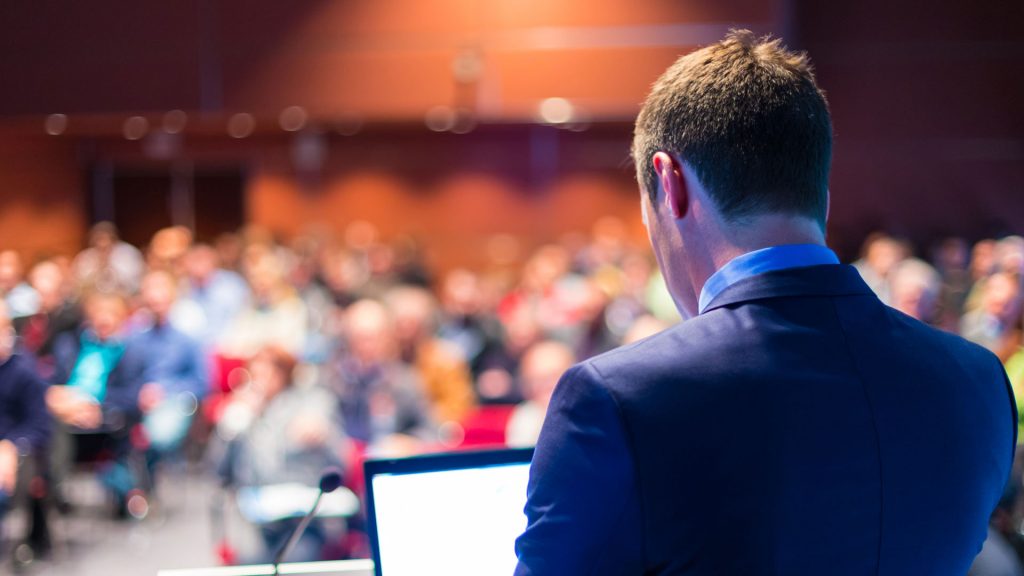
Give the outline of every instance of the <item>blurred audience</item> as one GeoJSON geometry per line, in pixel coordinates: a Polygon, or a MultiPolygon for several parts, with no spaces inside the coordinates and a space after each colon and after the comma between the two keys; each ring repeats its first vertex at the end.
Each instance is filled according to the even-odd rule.
{"type": "Polygon", "coordinates": [[[518,447],[532,446],[536,444],[547,411],[548,405],[556,385],[564,372],[575,363],[576,357],[570,348],[561,342],[553,341],[544,341],[531,346],[523,356],[521,370],[521,386],[526,400],[517,405],[508,422],[506,434],[506,442],[509,446],[518,447]]]}
{"type": "Polygon", "coordinates": [[[960,317],[972,284],[971,273],[969,269],[970,261],[970,246],[963,238],[945,238],[938,246],[934,253],[933,260],[936,269],[940,276],[942,284],[940,291],[939,312],[939,320],[938,324],[941,328],[951,331],[957,331],[960,317]]]}
{"type": "Polygon", "coordinates": [[[172,322],[183,331],[198,339],[207,347],[211,347],[220,339],[227,328],[249,301],[250,291],[245,279],[239,274],[221,267],[219,255],[215,249],[206,244],[197,244],[189,249],[183,257],[183,269],[184,275],[181,288],[181,295],[171,313],[172,322]]]}
{"type": "Polygon", "coordinates": [[[1005,361],[1019,344],[1019,328],[1021,312],[1021,289],[1019,276],[1001,270],[985,279],[978,307],[969,311],[963,316],[960,327],[960,332],[964,337],[985,347],[994,352],[1005,361]]]}
{"type": "Polygon", "coordinates": [[[23,264],[20,256],[16,251],[10,250],[0,251],[0,295],[6,303],[11,318],[20,318],[32,315],[38,311],[39,305],[39,294],[25,281],[23,264]]]}
{"type": "Polygon", "coordinates": [[[127,329],[128,309],[126,300],[120,294],[96,292],[86,298],[84,324],[78,331],[61,333],[54,345],[56,368],[46,395],[46,405],[55,422],[50,470],[59,498],[66,498],[61,485],[77,461],[102,461],[102,480],[113,496],[118,516],[127,516],[129,493],[140,485],[140,472],[129,460],[132,447],[129,436],[140,415],[138,401],[144,367],[141,357],[127,345],[127,329]]]}
{"type": "Polygon", "coordinates": [[[47,404],[51,413],[62,423],[82,429],[98,429],[101,425],[122,426],[128,416],[137,413],[138,379],[136,372],[141,371],[141,359],[133,355],[126,356],[128,307],[124,298],[118,294],[95,293],[86,298],[85,321],[80,331],[61,333],[54,345],[57,368],[52,380],[54,385],[47,392],[47,404]]]}
{"type": "MultiPolygon", "coordinates": [[[[335,405],[326,390],[316,387],[301,387],[295,383],[296,359],[290,352],[279,346],[270,345],[258,350],[248,364],[249,381],[234,396],[218,426],[218,436],[229,444],[218,467],[225,485],[235,488],[264,489],[295,484],[309,488],[316,487],[321,473],[327,466],[342,467],[347,441],[336,425],[335,405]]],[[[269,561],[300,519],[268,510],[278,504],[264,492],[254,491],[251,515],[262,520],[259,527],[264,545],[260,557],[248,561],[269,561]]],[[[289,560],[308,561],[318,559],[327,537],[321,525],[314,522],[307,530],[289,560]]]]}
{"type": "Polygon", "coordinates": [[[457,347],[462,356],[468,363],[474,380],[478,378],[483,371],[486,360],[501,348],[503,335],[501,324],[492,312],[486,308],[482,289],[478,275],[466,269],[454,269],[444,279],[441,291],[442,305],[442,313],[438,333],[439,337],[457,347]]]}
{"type": "Polygon", "coordinates": [[[38,295],[38,309],[34,314],[20,319],[15,324],[20,336],[22,345],[26,351],[34,357],[37,371],[44,380],[52,381],[56,368],[55,345],[61,336],[78,329],[83,319],[77,296],[66,270],[54,260],[45,260],[32,267],[29,278],[32,287],[38,295]]]}
{"type": "Polygon", "coordinates": [[[374,300],[365,299],[353,303],[345,312],[343,345],[329,372],[331,384],[338,398],[344,431],[351,438],[367,446],[369,451],[375,453],[412,452],[436,440],[433,421],[422,384],[413,367],[401,359],[393,317],[384,305],[374,300]]]}
{"type": "Polygon", "coordinates": [[[623,344],[626,345],[634,343],[654,335],[671,327],[671,324],[655,316],[649,314],[637,317],[623,338],[623,344]]]}
{"type": "Polygon", "coordinates": [[[1009,482],[992,515],[987,537],[982,549],[971,566],[967,576],[1024,576],[1024,538],[1014,520],[1020,489],[1020,481],[1018,477],[1009,482]]]}
{"type": "Polygon", "coordinates": [[[861,258],[853,263],[865,281],[882,301],[887,304],[891,304],[891,297],[890,272],[904,259],[909,256],[907,246],[898,239],[882,233],[874,233],[868,237],[863,246],[861,258]]]}
{"type": "Polygon", "coordinates": [[[140,251],[133,246],[120,240],[116,226],[109,222],[100,222],[91,229],[89,236],[89,246],[75,257],[72,266],[74,278],[80,289],[88,291],[111,292],[119,292],[132,295],[136,292],[145,269],[145,261],[140,251]]]}
{"type": "Polygon", "coordinates": [[[177,284],[173,275],[165,269],[153,269],[142,279],[140,297],[142,305],[136,316],[137,328],[128,345],[132,347],[143,366],[141,387],[138,393],[138,407],[143,416],[142,424],[148,444],[148,465],[151,479],[158,461],[178,450],[185,438],[199,404],[209,389],[208,381],[209,371],[205,355],[198,341],[174,327],[169,319],[177,297],[177,284]]]}
{"type": "Polygon", "coordinates": [[[257,350],[269,345],[276,345],[301,358],[306,337],[307,318],[305,305],[293,287],[287,283],[286,270],[275,246],[263,244],[248,246],[244,259],[243,269],[251,290],[251,297],[248,305],[241,310],[228,325],[218,343],[219,352],[227,356],[241,358],[251,357],[257,350]]]}
{"type": "Polygon", "coordinates": [[[385,296],[385,303],[394,316],[395,332],[401,361],[413,367],[416,372],[425,395],[432,408],[432,417],[437,422],[458,421],[465,417],[475,404],[470,372],[464,358],[454,346],[437,337],[439,311],[434,296],[424,288],[409,286],[402,286],[391,290],[385,296]]]}
{"type": "MultiPolygon", "coordinates": [[[[500,234],[481,243],[484,261],[474,268],[437,269],[429,264],[429,245],[407,236],[386,239],[372,222],[353,221],[334,238],[328,228],[312,228],[285,244],[266,230],[251,226],[207,244],[196,243],[190,230],[176,226],[158,231],[142,252],[120,240],[112,224],[96,224],[82,253],[25,262],[12,250],[0,251],[0,493],[9,495],[25,452],[48,453],[55,493],[81,451],[106,456],[98,476],[123,506],[127,491],[148,487],[157,462],[189,445],[203,467],[215,463],[232,489],[315,483],[324,464],[345,464],[355,472],[363,455],[403,455],[482,444],[533,445],[558,378],[575,361],[651,336],[680,320],[646,245],[633,243],[622,220],[610,216],[597,221],[588,233],[574,233],[533,249],[521,239],[500,234]],[[139,455],[145,464],[141,471],[129,463],[139,455]]],[[[867,237],[855,266],[880,298],[907,315],[964,336],[992,350],[1004,361],[1018,399],[1024,433],[1024,239],[1014,236],[969,242],[960,238],[944,238],[931,247],[929,260],[916,257],[910,242],[878,232],[867,237]]],[[[1021,553],[1021,505],[1005,505],[993,520],[994,530],[1021,553]]],[[[289,525],[268,522],[260,527],[269,552],[289,525]]],[[[317,528],[304,555],[315,558],[327,533],[317,528]]]]}
{"type": "Polygon", "coordinates": [[[940,291],[942,287],[941,277],[933,267],[922,260],[914,258],[909,258],[898,263],[892,268],[889,288],[892,307],[916,319],[929,324],[937,324],[939,320],[940,291]]]}
{"type": "Polygon", "coordinates": [[[35,371],[32,363],[17,351],[15,345],[16,338],[7,303],[0,299],[0,520],[1,522],[15,494],[16,488],[24,491],[26,480],[25,462],[30,458],[44,453],[49,441],[50,423],[45,404],[46,385],[35,371]]]}

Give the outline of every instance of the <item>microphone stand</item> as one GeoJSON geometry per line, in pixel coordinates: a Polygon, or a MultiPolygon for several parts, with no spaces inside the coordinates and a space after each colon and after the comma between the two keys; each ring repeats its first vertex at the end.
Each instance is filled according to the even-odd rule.
{"type": "Polygon", "coordinates": [[[341,486],[341,474],[336,470],[328,470],[323,475],[320,480],[319,492],[311,508],[292,532],[288,539],[275,555],[273,561],[274,576],[279,576],[279,569],[280,565],[284,559],[292,550],[301,536],[305,531],[317,512],[324,494],[332,492],[341,486]]]}

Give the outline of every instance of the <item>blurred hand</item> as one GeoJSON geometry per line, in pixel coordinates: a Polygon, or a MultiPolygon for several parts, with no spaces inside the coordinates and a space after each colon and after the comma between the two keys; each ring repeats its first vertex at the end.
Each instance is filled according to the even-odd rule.
{"type": "Polygon", "coordinates": [[[151,382],[143,385],[139,393],[139,398],[138,403],[140,410],[144,413],[148,413],[163,401],[165,397],[165,392],[163,386],[156,382],[151,382]]]}
{"type": "Polygon", "coordinates": [[[46,390],[45,401],[47,407],[51,414],[59,418],[63,414],[66,409],[71,397],[70,390],[63,386],[51,386],[46,390]]]}
{"type": "Polygon", "coordinates": [[[7,439],[0,442],[0,491],[4,491],[8,494],[13,494],[16,484],[18,465],[18,451],[16,445],[7,439]]]}
{"type": "Polygon", "coordinates": [[[47,390],[46,397],[47,408],[55,418],[69,425],[86,429],[98,428],[102,422],[102,411],[100,405],[92,399],[72,389],[62,386],[52,386],[47,390]]]}
{"type": "Polygon", "coordinates": [[[65,422],[73,426],[84,429],[93,429],[97,428],[102,424],[103,420],[102,410],[100,405],[93,401],[83,401],[74,406],[69,412],[65,422]]]}
{"type": "Polygon", "coordinates": [[[304,448],[321,446],[326,442],[329,432],[329,425],[321,418],[313,416],[300,416],[291,422],[288,432],[288,436],[291,441],[304,448]]]}
{"type": "Polygon", "coordinates": [[[48,409],[53,416],[62,421],[67,421],[73,411],[75,406],[84,400],[81,395],[73,390],[64,386],[52,386],[47,389],[45,400],[48,409]]]}

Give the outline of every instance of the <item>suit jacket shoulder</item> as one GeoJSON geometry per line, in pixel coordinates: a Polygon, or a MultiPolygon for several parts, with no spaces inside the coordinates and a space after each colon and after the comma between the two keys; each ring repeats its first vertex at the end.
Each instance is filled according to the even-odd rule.
{"type": "Polygon", "coordinates": [[[1016,421],[1004,371],[992,354],[957,337],[934,330],[883,305],[849,266],[824,266],[762,274],[725,289],[704,314],[638,343],[587,360],[570,371],[556,389],[538,446],[530,481],[527,531],[520,540],[521,574],[781,574],[884,575],[965,573],[985,538],[988,519],[1009,474],[1016,421]]]}

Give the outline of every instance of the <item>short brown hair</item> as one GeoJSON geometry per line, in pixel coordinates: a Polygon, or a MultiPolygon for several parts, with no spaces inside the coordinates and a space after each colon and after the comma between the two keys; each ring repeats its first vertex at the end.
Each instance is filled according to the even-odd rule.
{"type": "Polygon", "coordinates": [[[293,380],[298,361],[294,355],[283,347],[278,345],[270,344],[262,347],[251,357],[250,362],[260,359],[265,359],[282,376],[285,381],[285,386],[289,387],[293,384],[293,380]]]}
{"type": "Polygon", "coordinates": [[[731,220],[764,213],[779,212],[814,217],[824,228],[832,141],[831,121],[825,97],[817,85],[806,54],[788,51],[779,40],[759,39],[748,30],[732,31],[722,41],[679,58],[655,83],[637,119],[632,150],[639,181],[653,200],[657,196],[658,182],[651,157],[658,151],[670,152],[692,168],[723,216],[731,220]]]}

